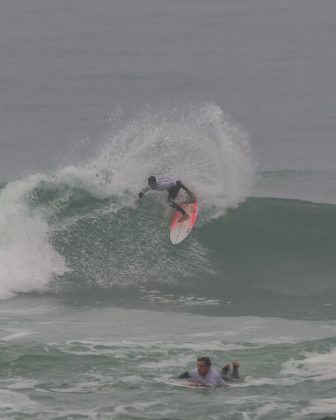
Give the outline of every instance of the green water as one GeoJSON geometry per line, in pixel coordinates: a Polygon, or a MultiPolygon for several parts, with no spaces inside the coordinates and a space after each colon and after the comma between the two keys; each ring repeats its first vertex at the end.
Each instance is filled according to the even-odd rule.
{"type": "Polygon", "coordinates": [[[105,307],[98,303],[87,306],[64,305],[61,299],[34,296],[18,298],[2,303],[0,356],[1,376],[1,418],[30,419],[183,419],[262,418],[317,418],[314,413],[332,411],[335,403],[335,338],[336,326],[334,322],[294,321],[274,318],[246,317],[213,317],[179,313],[105,307]],[[208,390],[192,390],[177,379],[178,374],[194,366],[196,356],[205,354],[211,357],[214,365],[219,368],[226,362],[239,357],[241,364],[241,380],[224,389],[208,390]]]}

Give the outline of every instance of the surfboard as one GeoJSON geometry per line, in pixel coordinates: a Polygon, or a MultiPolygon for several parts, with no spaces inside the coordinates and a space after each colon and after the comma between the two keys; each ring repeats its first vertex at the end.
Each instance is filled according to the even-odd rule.
{"type": "Polygon", "coordinates": [[[175,210],[172,216],[170,224],[170,239],[173,245],[179,244],[181,242],[188,236],[194,225],[196,219],[197,213],[198,203],[195,195],[192,202],[183,202],[178,204],[187,212],[187,214],[191,217],[183,222],[177,222],[181,218],[181,214],[179,211],[175,210]]]}

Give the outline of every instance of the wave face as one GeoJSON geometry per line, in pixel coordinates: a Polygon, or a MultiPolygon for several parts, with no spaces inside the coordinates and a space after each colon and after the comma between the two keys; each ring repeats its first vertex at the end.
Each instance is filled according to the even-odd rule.
{"type": "Polygon", "coordinates": [[[139,205],[136,200],[137,194],[150,174],[169,176],[182,179],[188,185],[196,189],[202,203],[206,203],[201,214],[203,223],[224,213],[228,207],[237,206],[250,192],[255,176],[255,164],[252,158],[248,136],[225,120],[221,109],[212,103],[166,113],[148,111],[136,119],[125,122],[115,117],[112,132],[104,138],[104,142],[94,155],[82,162],[61,168],[53,175],[36,174],[4,185],[0,191],[0,222],[1,244],[0,250],[1,276],[0,298],[6,298],[18,292],[41,291],[50,287],[50,282],[56,279],[57,287],[63,288],[66,279],[71,279],[70,283],[78,281],[80,288],[90,285],[108,287],[114,284],[132,284],[150,279],[176,279],[176,274],[202,255],[203,251],[199,245],[195,253],[190,249],[187,258],[177,261],[166,240],[168,211],[163,204],[162,198],[154,194],[145,198],[139,205]]]}
{"type": "Polygon", "coordinates": [[[216,315],[268,314],[298,317],[330,317],[334,311],[335,290],[333,286],[335,275],[334,252],[335,206],[281,199],[249,198],[256,176],[256,166],[247,135],[224,119],[222,112],[216,105],[206,104],[183,111],[175,110],[170,113],[148,112],[136,120],[117,124],[94,156],[84,162],[62,168],[52,175],[37,174],[3,185],[0,194],[0,220],[1,242],[0,252],[1,280],[0,297],[5,298],[25,292],[58,293],[71,299],[106,300],[133,307],[149,306],[177,310],[187,310],[216,315]],[[179,246],[173,247],[169,241],[168,228],[170,211],[165,202],[165,194],[150,191],[140,202],[135,198],[150,174],[178,177],[197,192],[200,203],[200,215],[192,234],[179,246]]]}

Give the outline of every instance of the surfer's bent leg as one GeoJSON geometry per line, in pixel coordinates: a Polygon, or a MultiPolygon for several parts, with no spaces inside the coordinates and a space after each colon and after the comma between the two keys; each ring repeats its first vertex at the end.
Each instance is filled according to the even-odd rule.
{"type": "Polygon", "coordinates": [[[176,198],[181,187],[177,184],[177,185],[169,190],[168,191],[168,196],[167,201],[168,199],[168,205],[180,212],[182,215],[178,222],[182,222],[188,219],[190,217],[189,216],[185,210],[174,201],[172,201],[176,198]]]}
{"type": "Polygon", "coordinates": [[[186,215],[186,213],[184,209],[177,204],[174,200],[177,196],[180,189],[180,188],[179,184],[168,190],[168,198],[167,196],[168,205],[177,210],[183,215],[186,215]]]}
{"type": "Polygon", "coordinates": [[[177,210],[183,215],[186,215],[186,213],[184,209],[178,205],[178,204],[168,197],[168,205],[177,210]]]}
{"type": "Polygon", "coordinates": [[[176,184],[178,188],[181,188],[187,192],[189,192],[188,188],[184,185],[182,183],[179,179],[176,183],[176,184]]]}
{"type": "Polygon", "coordinates": [[[184,190],[188,195],[190,202],[191,203],[195,201],[195,199],[193,193],[183,184],[182,183],[179,179],[176,183],[176,185],[180,190],[180,188],[184,190]]]}
{"type": "Polygon", "coordinates": [[[167,198],[168,202],[173,201],[177,196],[181,187],[178,185],[172,187],[167,190],[168,192],[168,196],[167,198]]]}

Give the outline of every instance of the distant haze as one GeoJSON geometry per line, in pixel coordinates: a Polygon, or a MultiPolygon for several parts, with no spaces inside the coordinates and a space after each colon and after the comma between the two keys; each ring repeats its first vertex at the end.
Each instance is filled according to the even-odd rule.
{"type": "Polygon", "coordinates": [[[4,181],[28,172],[45,171],[58,166],[78,143],[85,141],[92,146],[110,129],[109,117],[121,109],[128,115],[135,116],[147,106],[161,109],[213,101],[250,135],[261,169],[330,169],[335,166],[336,146],[335,134],[336,84],[336,2],[329,0],[251,0],[168,0],[2,0],[0,7],[0,180],[4,181]]]}

